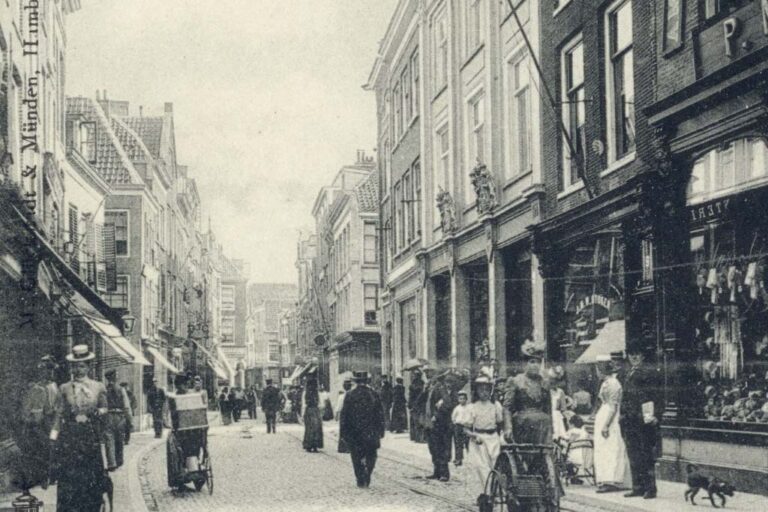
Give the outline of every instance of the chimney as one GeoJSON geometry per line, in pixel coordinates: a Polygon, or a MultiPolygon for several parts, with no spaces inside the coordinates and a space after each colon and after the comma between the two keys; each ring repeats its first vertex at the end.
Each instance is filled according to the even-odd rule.
{"type": "Polygon", "coordinates": [[[165,113],[170,114],[174,113],[173,112],[173,103],[171,102],[166,102],[164,108],[165,113]]]}
{"type": "Polygon", "coordinates": [[[95,97],[96,101],[99,101],[100,99],[100,91],[97,89],[95,93],[95,97]]]}
{"type": "Polygon", "coordinates": [[[139,117],[143,117],[143,106],[140,105],[139,108],[139,117]]]}
{"type": "Polygon", "coordinates": [[[107,95],[107,90],[105,89],[103,89],[102,93],[104,102],[105,100],[106,102],[108,98],[107,95]]]}

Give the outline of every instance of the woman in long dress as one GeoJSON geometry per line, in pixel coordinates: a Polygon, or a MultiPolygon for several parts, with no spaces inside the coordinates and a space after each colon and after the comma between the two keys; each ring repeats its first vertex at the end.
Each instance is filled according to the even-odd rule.
{"type": "Polygon", "coordinates": [[[54,422],[50,437],[56,444],[58,475],[57,498],[57,512],[97,512],[101,510],[103,493],[107,492],[109,478],[106,471],[101,449],[101,434],[103,427],[103,418],[107,412],[107,398],[105,385],[88,377],[90,362],[95,356],[86,345],[75,345],[70,354],[65,357],[70,365],[72,380],[62,385],[56,404],[54,422]]]}
{"type": "Polygon", "coordinates": [[[319,448],[323,448],[323,441],[322,420],[319,405],[319,401],[317,365],[307,371],[306,382],[304,395],[302,401],[302,415],[305,428],[303,442],[303,448],[309,452],[316,453],[319,448]]]}
{"type": "Polygon", "coordinates": [[[221,392],[218,398],[221,418],[222,424],[227,425],[232,424],[231,406],[228,398],[229,396],[229,390],[227,387],[223,387],[221,392]]]}
{"type": "Polygon", "coordinates": [[[595,477],[598,487],[596,492],[602,493],[615,491],[625,487],[629,476],[628,458],[619,423],[622,388],[617,376],[619,370],[618,363],[611,361],[609,356],[599,356],[597,369],[603,380],[598,395],[600,406],[595,417],[594,430],[594,455],[595,477]]]}
{"type": "MultiPolygon", "coordinates": [[[[538,353],[528,354],[524,372],[508,379],[506,385],[506,391],[504,397],[504,428],[506,441],[518,444],[552,445],[552,402],[548,385],[541,373],[541,364],[542,360],[538,353]]],[[[555,492],[560,492],[559,481],[555,471],[554,462],[551,454],[546,454],[543,461],[531,461],[537,466],[541,465],[541,473],[547,474],[550,481],[554,483],[555,492]]]]}
{"type": "Polygon", "coordinates": [[[390,430],[395,433],[402,433],[408,429],[407,413],[406,404],[405,390],[402,377],[397,377],[392,392],[392,402],[390,430]]]}

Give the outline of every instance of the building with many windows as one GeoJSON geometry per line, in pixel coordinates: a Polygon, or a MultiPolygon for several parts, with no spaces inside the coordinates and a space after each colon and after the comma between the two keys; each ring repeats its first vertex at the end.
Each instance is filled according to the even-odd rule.
{"type": "Polygon", "coordinates": [[[299,245],[299,278],[305,281],[300,286],[302,293],[299,325],[297,330],[301,339],[299,345],[307,356],[321,358],[321,381],[334,395],[340,389],[343,375],[356,368],[380,375],[380,341],[378,311],[379,256],[378,245],[379,223],[378,211],[379,179],[374,159],[365,155],[365,151],[358,151],[355,163],[340,168],[331,185],[322,188],[317,195],[312,212],[315,222],[315,235],[299,245]],[[309,261],[311,252],[315,256],[309,261]]]}
{"type": "Polygon", "coordinates": [[[379,167],[383,170],[381,212],[386,240],[382,245],[384,365],[394,374],[400,374],[409,358],[426,358],[442,366],[468,367],[487,357],[512,364],[517,358],[522,341],[538,335],[533,328],[535,318],[543,316],[542,283],[534,278],[538,266],[527,227],[541,220],[544,185],[541,145],[541,107],[536,91],[540,84],[531,64],[530,52],[539,53],[539,1],[518,2],[517,18],[505,2],[486,0],[459,2],[444,0],[423,2],[399,1],[367,84],[376,94],[379,113],[379,167]],[[401,93],[405,67],[409,69],[408,102],[401,93]],[[519,31],[524,28],[531,44],[530,49],[519,31]]]}

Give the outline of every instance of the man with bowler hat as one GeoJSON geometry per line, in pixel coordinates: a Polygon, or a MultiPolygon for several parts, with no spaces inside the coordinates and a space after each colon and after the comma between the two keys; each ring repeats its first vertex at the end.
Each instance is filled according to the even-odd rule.
{"type": "Polygon", "coordinates": [[[632,491],[628,492],[625,497],[641,497],[652,500],[657,494],[655,471],[656,448],[663,408],[663,403],[660,391],[660,380],[657,369],[649,364],[644,364],[644,356],[640,347],[635,345],[627,348],[630,366],[622,378],[623,389],[620,424],[629,459],[632,478],[632,491]]]}
{"type": "Polygon", "coordinates": [[[267,428],[267,433],[276,433],[276,416],[282,405],[281,394],[279,389],[273,385],[273,379],[266,379],[266,386],[264,390],[261,403],[262,409],[265,415],[267,428]]]}
{"type": "Polygon", "coordinates": [[[442,482],[447,482],[450,478],[449,464],[451,457],[451,453],[453,433],[453,426],[451,418],[453,409],[458,401],[444,381],[445,373],[433,377],[428,385],[426,405],[426,431],[428,446],[433,465],[433,473],[425,478],[432,479],[437,479],[442,482]]]}
{"type": "Polygon", "coordinates": [[[366,371],[354,372],[353,377],[356,387],[346,394],[340,420],[340,437],[345,441],[349,448],[358,487],[365,488],[369,487],[377,458],[377,451],[380,446],[380,439],[384,437],[385,425],[383,409],[378,395],[367,385],[368,375],[366,371]]]}

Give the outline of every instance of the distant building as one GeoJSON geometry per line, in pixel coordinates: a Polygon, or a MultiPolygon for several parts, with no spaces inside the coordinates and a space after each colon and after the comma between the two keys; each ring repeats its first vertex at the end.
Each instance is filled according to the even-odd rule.
{"type": "Polygon", "coordinates": [[[312,293],[308,295],[317,303],[313,306],[319,315],[310,320],[314,331],[305,333],[311,340],[300,340],[301,345],[314,344],[316,353],[322,355],[323,363],[322,375],[324,383],[334,395],[340,388],[343,375],[354,370],[366,370],[375,375],[381,372],[381,352],[378,313],[378,299],[379,295],[378,214],[379,179],[374,159],[359,150],[356,162],[340,169],[330,186],[323,187],[316,198],[313,211],[316,223],[317,245],[311,276],[312,293]]]}
{"type": "Polygon", "coordinates": [[[281,316],[285,310],[292,310],[295,306],[297,298],[297,289],[295,285],[284,283],[253,283],[249,285],[248,322],[249,327],[248,338],[248,383],[262,387],[264,379],[270,378],[279,383],[282,377],[281,340],[280,336],[281,322],[281,316]]]}
{"type": "Polygon", "coordinates": [[[233,379],[229,385],[246,386],[245,371],[248,359],[248,340],[246,327],[248,312],[248,276],[244,273],[247,269],[242,260],[222,258],[222,267],[219,304],[220,312],[220,344],[221,350],[235,370],[233,379]]]}

